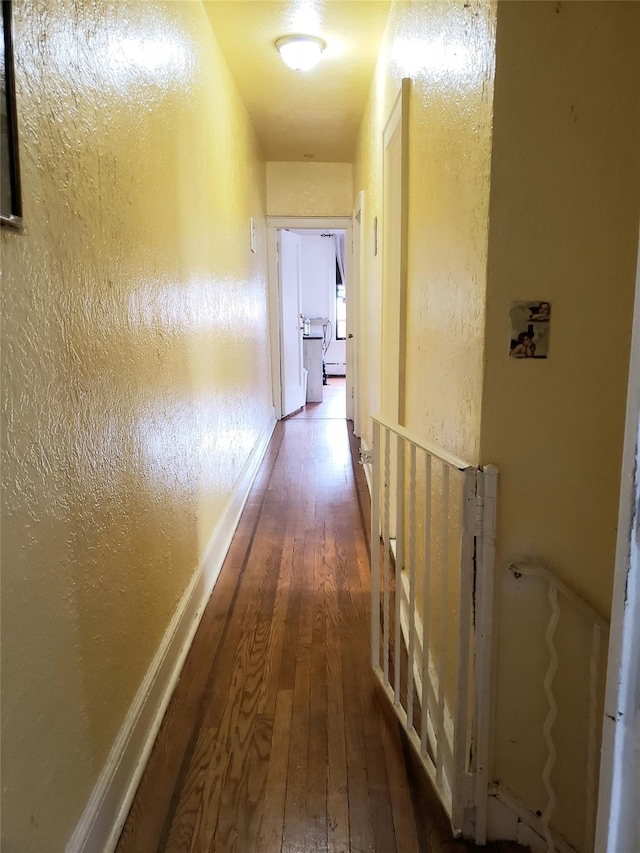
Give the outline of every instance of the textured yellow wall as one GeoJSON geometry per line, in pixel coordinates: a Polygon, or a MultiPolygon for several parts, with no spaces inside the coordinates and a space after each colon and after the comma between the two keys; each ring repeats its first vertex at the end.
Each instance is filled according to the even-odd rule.
{"type": "Polygon", "coordinates": [[[24,0],[14,3],[25,235],[2,233],[3,328],[2,689],[2,850],[39,853],[62,850],[84,807],[114,739],[183,592],[199,564],[215,524],[257,440],[272,414],[268,359],[265,242],[265,173],[244,108],[238,99],[200,3],[24,0]],[[249,252],[249,216],[258,223],[258,254],[249,252]]]}
{"type": "Polygon", "coordinates": [[[382,339],[381,331],[382,285],[381,221],[382,205],[382,131],[385,119],[386,99],[391,109],[392,100],[384,98],[384,83],[387,73],[387,66],[385,46],[387,37],[385,33],[371,91],[360,128],[356,158],[354,165],[354,192],[357,196],[362,190],[362,204],[360,228],[360,252],[359,345],[359,411],[362,440],[370,446],[372,442],[371,417],[381,412],[381,361],[382,339]]]}
{"type": "Polygon", "coordinates": [[[280,162],[274,161],[266,163],[267,187],[267,214],[274,216],[351,216],[353,209],[353,194],[352,163],[319,163],[280,162]]]}
{"type": "Polygon", "coordinates": [[[378,217],[378,246],[382,250],[382,133],[403,77],[410,77],[409,138],[408,306],[407,314],[406,423],[409,429],[472,461],[478,460],[482,383],[483,335],[486,276],[495,7],[491,3],[393,3],[360,136],[354,183],[354,191],[365,190],[363,233],[365,264],[361,322],[364,336],[362,419],[365,436],[370,439],[368,417],[380,408],[381,256],[373,257],[373,218],[378,217]]]}
{"type": "MultiPolygon", "coordinates": [[[[546,798],[539,779],[546,752],[541,730],[546,708],[541,682],[549,659],[542,640],[550,606],[533,582],[512,580],[504,568],[511,559],[540,559],[606,617],[610,611],[640,201],[640,4],[619,2],[528,3],[501,2],[498,15],[486,342],[486,367],[482,425],[482,459],[500,467],[497,565],[499,589],[497,720],[494,775],[531,805],[542,808],[546,798]],[[517,299],[550,301],[552,308],[549,357],[546,361],[509,359],[509,304],[517,299]]],[[[560,804],[553,821],[578,844],[584,827],[584,740],[587,700],[589,635],[581,636],[577,626],[569,633],[557,632],[566,658],[554,681],[568,702],[552,730],[560,752],[552,780],[559,792],[560,804]],[[578,688],[577,673],[585,680],[578,688]]]]}

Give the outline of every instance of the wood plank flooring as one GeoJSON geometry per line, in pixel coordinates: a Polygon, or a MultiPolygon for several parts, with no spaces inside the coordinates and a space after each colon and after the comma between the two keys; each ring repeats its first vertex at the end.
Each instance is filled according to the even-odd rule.
{"type": "Polygon", "coordinates": [[[402,738],[394,716],[386,708],[369,667],[369,563],[364,527],[366,493],[360,466],[352,462],[347,422],[342,419],[292,419],[279,423],[250,496],[219,579],[199,627],[118,844],[117,853],[202,853],[325,853],[461,853],[470,847],[452,840],[447,821],[402,738]]]}
{"type": "Polygon", "coordinates": [[[301,409],[289,417],[292,419],[339,418],[344,419],[346,415],[346,377],[334,376],[328,376],[327,385],[323,385],[323,401],[318,403],[308,403],[301,409]]]}

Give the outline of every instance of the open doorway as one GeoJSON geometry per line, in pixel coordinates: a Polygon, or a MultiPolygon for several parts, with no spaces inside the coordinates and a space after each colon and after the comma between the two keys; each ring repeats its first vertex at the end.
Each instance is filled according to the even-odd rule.
{"type": "Polygon", "coordinates": [[[270,293],[273,391],[276,416],[325,417],[353,419],[353,371],[349,369],[349,349],[353,345],[351,332],[347,333],[347,286],[351,270],[352,223],[350,218],[295,218],[272,217],[268,220],[270,261],[270,293]],[[282,253],[282,234],[289,235],[299,243],[299,295],[292,299],[291,275],[287,268],[287,260],[282,253]],[[290,375],[296,380],[298,368],[304,375],[304,401],[302,407],[290,408],[291,397],[286,396],[290,375]],[[298,350],[302,353],[299,367],[284,358],[287,354],[298,350]],[[297,323],[286,322],[293,309],[297,323]],[[290,306],[296,301],[295,310],[290,306]]]}
{"type": "Polygon", "coordinates": [[[301,238],[301,302],[304,315],[303,321],[308,335],[321,335],[323,343],[324,367],[325,376],[346,377],[346,324],[347,310],[345,256],[345,229],[290,229],[301,238]]]}
{"type": "Polygon", "coordinates": [[[305,405],[297,416],[313,418],[346,418],[346,346],[347,336],[346,323],[347,313],[345,247],[345,229],[291,229],[300,240],[301,305],[303,316],[303,361],[306,382],[305,405]]]}

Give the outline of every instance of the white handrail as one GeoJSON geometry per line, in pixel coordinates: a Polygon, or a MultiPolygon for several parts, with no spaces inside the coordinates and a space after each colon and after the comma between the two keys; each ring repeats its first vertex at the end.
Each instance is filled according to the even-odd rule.
{"type": "Polygon", "coordinates": [[[462,471],[471,468],[477,467],[455,455],[432,443],[424,440],[408,430],[404,427],[394,423],[381,415],[373,416],[372,421],[376,422],[386,429],[394,433],[410,443],[436,457],[450,466],[462,471]]]}
{"type": "Polygon", "coordinates": [[[558,708],[552,688],[554,678],[558,668],[559,658],[554,641],[555,632],[560,616],[560,611],[557,600],[558,588],[550,583],[548,593],[551,615],[545,633],[545,641],[549,654],[550,662],[543,681],[543,687],[548,703],[548,710],[543,726],[543,733],[547,750],[547,756],[543,769],[542,778],[547,796],[547,802],[541,816],[542,823],[547,843],[547,853],[554,853],[555,846],[550,826],[550,821],[557,802],[555,791],[551,782],[551,774],[556,762],[557,754],[551,732],[554,723],[557,716],[558,708]]]}
{"type": "Polygon", "coordinates": [[[553,681],[560,662],[554,636],[561,614],[558,598],[559,593],[568,601],[591,623],[591,651],[589,665],[587,744],[586,763],[587,767],[585,817],[585,845],[587,850],[592,849],[595,821],[596,779],[598,743],[597,718],[598,694],[598,666],[601,644],[601,635],[608,633],[609,624],[572,589],[544,565],[514,562],[507,567],[517,579],[524,575],[540,578],[547,583],[550,608],[550,615],[545,634],[545,641],[549,655],[549,662],[543,685],[548,707],[543,729],[543,734],[547,751],[547,756],[542,775],[542,779],[547,795],[547,803],[540,818],[542,827],[547,843],[547,852],[552,853],[556,848],[556,841],[550,826],[551,819],[557,803],[556,793],[553,787],[551,776],[556,761],[557,753],[552,733],[552,728],[559,710],[553,690],[553,681]]]}
{"type": "Polygon", "coordinates": [[[516,562],[509,563],[508,569],[517,577],[520,575],[537,576],[542,577],[555,586],[559,591],[582,611],[587,617],[600,626],[604,630],[608,631],[609,627],[609,622],[601,616],[565,583],[558,578],[554,573],[542,565],[516,562]]]}

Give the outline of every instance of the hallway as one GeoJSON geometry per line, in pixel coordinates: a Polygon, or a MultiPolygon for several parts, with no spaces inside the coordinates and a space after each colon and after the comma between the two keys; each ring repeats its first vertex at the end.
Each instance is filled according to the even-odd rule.
{"type": "Polygon", "coordinates": [[[638,619],[630,581],[640,587],[634,525],[640,375],[640,2],[426,2],[422,0],[3,0],[3,97],[0,247],[2,273],[0,449],[2,472],[2,774],[0,846],[5,853],[113,853],[121,835],[120,853],[346,850],[379,853],[465,850],[420,779],[369,667],[368,493],[346,417],[352,418],[367,459],[378,463],[384,490],[371,487],[398,547],[400,619],[421,614],[425,741],[436,696],[443,771],[466,838],[518,840],[536,850],[640,852],[640,770],[626,763],[640,705],[638,619]],[[325,252],[323,300],[303,300],[304,243],[295,249],[295,301],[284,300],[282,237],[286,230],[332,236],[336,253],[325,252]],[[322,403],[303,406],[304,319],[327,332],[327,370],[347,370],[346,402],[332,376],[322,403]],[[303,71],[282,61],[299,37],[315,50],[316,66],[303,71]],[[384,430],[417,449],[401,460],[384,430]],[[471,738],[458,738],[451,709],[461,709],[471,738]],[[481,491],[487,466],[498,470],[496,494],[481,491]],[[291,395],[280,361],[292,354],[291,395]]]}
{"type": "Polygon", "coordinates": [[[434,795],[426,788],[401,741],[395,716],[382,705],[369,666],[369,563],[363,524],[369,498],[361,468],[353,461],[346,420],[332,419],[292,419],[278,424],[163,723],[117,849],[118,853],[205,850],[227,853],[333,851],[375,851],[379,853],[468,850],[467,845],[452,841],[448,823],[434,795]]]}

